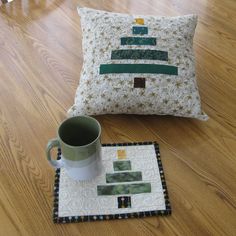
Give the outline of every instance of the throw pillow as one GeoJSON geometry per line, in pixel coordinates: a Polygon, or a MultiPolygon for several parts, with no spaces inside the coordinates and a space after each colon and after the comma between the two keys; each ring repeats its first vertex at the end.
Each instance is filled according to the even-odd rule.
{"type": "Polygon", "coordinates": [[[208,117],[201,109],[201,103],[195,76],[195,71],[193,47],[193,38],[197,21],[197,15],[189,15],[173,17],[137,16],[117,13],[113,13],[85,8],[77,8],[81,19],[83,38],[82,42],[84,61],[79,86],[76,92],[75,101],[74,105],[68,111],[69,116],[83,115],[118,114],[122,113],[129,114],[146,114],[169,115],[197,118],[205,121],[208,117]]]}

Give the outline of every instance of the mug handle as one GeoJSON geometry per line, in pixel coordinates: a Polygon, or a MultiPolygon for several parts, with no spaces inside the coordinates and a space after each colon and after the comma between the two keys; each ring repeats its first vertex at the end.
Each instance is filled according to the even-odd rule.
{"type": "Polygon", "coordinates": [[[47,158],[51,165],[55,168],[61,168],[63,166],[61,158],[60,160],[52,160],[51,156],[51,152],[50,152],[52,148],[59,147],[60,147],[60,145],[59,141],[55,138],[50,140],[49,139],[46,149],[46,154],[47,158]]]}

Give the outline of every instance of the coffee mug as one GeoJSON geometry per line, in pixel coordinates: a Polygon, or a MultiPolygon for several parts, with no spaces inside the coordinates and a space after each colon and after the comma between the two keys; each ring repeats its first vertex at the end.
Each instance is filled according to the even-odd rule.
{"type": "Polygon", "coordinates": [[[99,175],[102,168],[101,159],[101,143],[100,139],[101,135],[101,127],[98,121],[92,117],[86,116],[78,116],[69,118],[62,122],[58,129],[57,138],[49,140],[46,149],[46,155],[48,160],[53,167],[58,168],[64,167],[69,177],[75,180],[86,180],[94,178],[99,175]],[[51,149],[55,147],[60,148],[61,150],[61,160],[53,160],[51,157],[51,149]]]}

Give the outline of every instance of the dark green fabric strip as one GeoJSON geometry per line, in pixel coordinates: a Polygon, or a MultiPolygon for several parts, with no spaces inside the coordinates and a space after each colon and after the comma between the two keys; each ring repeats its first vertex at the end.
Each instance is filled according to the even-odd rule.
{"type": "Polygon", "coordinates": [[[97,188],[97,194],[100,195],[112,195],[129,194],[135,194],[146,193],[150,193],[151,191],[151,184],[149,183],[139,183],[137,184],[128,184],[110,185],[98,185],[97,188]]]}
{"type": "Polygon", "coordinates": [[[114,171],[120,171],[131,170],[131,163],[128,159],[128,161],[114,161],[113,164],[114,171]]]}
{"type": "Polygon", "coordinates": [[[152,50],[146,49],[148,50],[138,49],[125,49],[123,50],[113,50],[111,55],[111,59],[142,59],[153,60],[157,60],[168,61],[168,52],[164,51],[156,50],[152,50]]]}
{"type": "Polygon", "coordinates": [[[122,37],[121,40],[121,45],[156,45],[156,38],[148,37],[122,37]]]}
{"type": "Polygon", "coordinates": [[[165,65],[153,64],[103,64],[101,65],[100,66],[100,74],[120,73],[140,73],[159,74],[178,75],[178,67],[174,66],[165,65]]]}
{"type": "Polygon", "coordinates": [[[135,171],[137,172],[130,172],[114,173],[110,173],[106,174],[106,183],[110,183],[125,182],[142,181],[142,173],[139,171],[135,171]]]}
{"type": "Polygon", "coordinates": [[[138,27],[134,26],[132,29],[133,34],[138,34],[143,35],[144,34],[148,34],[148,28],[146,27],[138,27]]]}

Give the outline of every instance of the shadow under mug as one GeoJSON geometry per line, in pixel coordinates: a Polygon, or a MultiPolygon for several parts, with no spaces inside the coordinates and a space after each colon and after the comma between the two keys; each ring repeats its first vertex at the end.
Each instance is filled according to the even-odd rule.
{"type": "Polygon", "coordinates": [[[59,127],[57,134],[57,138],[49,140],[46,148],[46,152],[47,158],[51,165],[56,168],[64,167],[68,175],[68,176],[75,180],[86,180],[94,178],[100,174],[102,168],[101,157],[101,143],[100,139],[101,135],[101,127],[98,121],[92,117],[86,116],[77,116],[66,119],[59,127]],[[55,147],[61,148],[61,160],[53,160],[51,157],[51,149],[55,147]]]}

